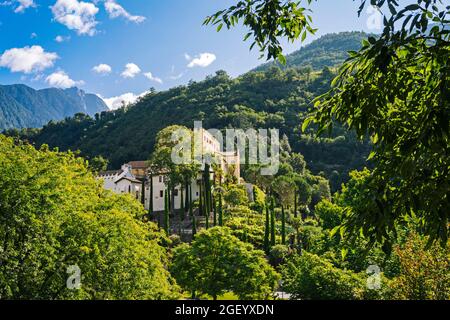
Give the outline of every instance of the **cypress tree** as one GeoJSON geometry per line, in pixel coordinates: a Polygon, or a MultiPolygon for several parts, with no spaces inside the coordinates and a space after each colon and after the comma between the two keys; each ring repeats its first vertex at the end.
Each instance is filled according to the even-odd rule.
{"type": "Polygon", "coordinates": [[[154,174],[150,173],[150,188],[149,205],[149,211],[148,209],[149,219],[150,219],[153,213],[153,175],[154,174]]]}
{"type": "Polygon", "coordinates": [[[204,198],[206,222],[206,227],[208,230],[209,224],[209,219],[211,211],[211,194],[210,173],[210,165],[207,163],[205,163],[204,174],[204,198]]]}
{"type": "Polygon", "coordinates": [[[282,220],[281,232],[282,238],[282,244],[285,245],[286,243],[286,218],[285,214],[284,205],[281,206],[282,220]]]}
{"type": "Polygon", "coordinates": [[[169,199],[168,192],[169,188],[167,188],[164,199],[165,203],[164,210],[164,227],[167,235],[169,235],[169,199]]]}
{"type": "Polygon", "coordinates": [[[180,185],[180,197],[181,195],[180,202],[180,214],[179,229],[180,237],[182,233],[183,222],[185,218],[184,200],[183,198],[184,196],[184,192],[183,187],[184,186],[180,185]]]}
{"type": "Polygon", "coordinates": [[[270,243],[269,245],[270,229],[270,219],[269,210],[269,206],[270,205],[266,204],[265,209],[265,225],[264,244],[264,249],[266,253],[268,253],[270,248],[269,249],[270,243]]]}
{"type": "Polygon", "coordinates": [[[219,226],[223,226],[223,214],[222,199],[222,195],[220,191],[219,195],[218,204],[218,220],[219,226]]]}
{"type": "Polygon", "coordinates": [[[297,190],[295,190],[294,195],[294,215],[297,219],[297,214],[298,206],[297,199],[298,193],[297,195],[297,190]]]}
{"type": "Polygon", "coordinates": [[[213,196],[212,198],[213,210],[213,214],[214,226],[217,226],[217,209],[216,202],[213,196]]]}
{"type": "Polygon", "coordinates": [[[145,178],[144,178],[141,183],[141,201],[142,205],[145,205],[145,178]]]}
{"type": "Polygon", "coordinates": [[[274,200],[272,197],[271,204],[271,224],[270,228],[271,234],[270,244],[271,246],[275,246],[276,242],[275,225],[275,215],[274,200]]]}
{"type": "Polygon", "coordinates": [[[189,195],[188,193],[189,201],[189,206],[188,204],[189,209],[189,213],[190,217],[193,217],[194,214],[193,213],[192,196],[192,186],[190,186],[192,185],[188,186],[189,190],[189,195]]]}
{"type": "Polygon", "coordinates": [[[190,202],[189,194],[189,190],[190,186],[188,182],[186,182],[185,185],[185,212],[189,212],[190,202]]]}

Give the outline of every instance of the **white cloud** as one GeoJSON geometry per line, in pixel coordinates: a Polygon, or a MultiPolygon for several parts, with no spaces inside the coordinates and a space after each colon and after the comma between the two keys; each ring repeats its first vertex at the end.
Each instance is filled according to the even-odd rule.
{"type": "Polygon", "coordinates": [[[136,64],[132,63],[128,63],[127,65],[126,63],[125,69],[121,74],[122,77],[125,78],[133,78],[141,72],[141,70],[136,64]]]}
{"type": "Polygon", "coordinates": [[[27,9],[31,7],[36,7],[36,5],[33,0],[17,0],[18,4],[19,4],[14,11],[16,13],[21,13],[25,11],[27,9]]]}
{"type": "Polygon", "coordinates": [[[51,8],[55,20],[64,25],[68,28],[76,31],[80,35],[94,35],[96,31],[95,27],[99,23],[94,19],[99,10],[93,3],[74,0],[58,0],[51,8]]]}
{"type": "Polygon", "coordinates": [[[185,52],[184,56],[187,61],[190,61],[192,59],[190,55],[186,53],[185,52]]]}
{"type": "Polygon", "coordinates": [[[115,18],[122,17],[130,21],[135,23],[139,23],[143,22],[146,18],[142,16],[134,15],[132,15],[128,12],[120,5],[115,1],[117,0],[106,0],[104,4],[105,8],[108,13],[110,18],[114,19],[115,18]]]}
{"type": "Polygon", "coordinates": [[[158,83],[161,84],[163,83],[162,79],[159,78],[155,76],[150,72],[146,72],[148,73],[144,73],[144,76],[148,79],[150,80],[158,83]]]}
{"type": "Polygon", "coordinates": [[[105,75],[111,73],[112,71],[112,67],[107,64],[103,64],[103,63],[93,67],[92,70],[96,73],[105,75]]]}
{"type": "Polygon", "coordinates": [[[11,6],[15,7],[14,10],[15,13],[23,13],[26,9],[34,7],[36,7],[36,5],[33,0],[8,0],[10,1],[6,1],[0,2],[0,6],[11,6]]]}
{"type": "Polygon", "coordinates": [[[53,87],[64,89],[70,88],[79,85],[83,85],[85,81],[75,81],[70,78],[64,71],[58,71],[53,73],[46,78],[46,82],[53,87]]]}
{"type": "Polygon", "coordinates": [[[31,32],[30,38],[33,39],[38,37],[38,36],[34,31],[32,34],[31,32]]]}
{"type": "Polygon", "coordinates": [[[189,55],[185,54],[186,59],[190,61],[187,67],[191,68],[196,67],[206,67],[213,63],[216,59],[216,58],[215,54],[209,53],[201,53],[201,54],[192,59],[189,55]]]}
{"type": "Polygon", "coordinates": [[[144,96],[149,92],[147,91],[137,95],[133,93],[126,93],[119,96],[112,97],[108,98],[105,98],[99,95],[100,99],[101,97],[110,110],[114,110],[126,105],[135,103],[139,98],[144,96]]]}
{"type": "Polygon", "coordinates": [[[59,35],[55,37],[55,41],[59,43],[60,43],[70,40],[70,36],[65,37],[60,35],[59,35]]]}
{"type": "Polygon", "coordinates": [[[57,53],[47,52],[40,46],[34,46],[31,47],[27,46],[23,48],[13,48],[5,51],[0,57],[0,66],[8,68],[13,72],[19,72],[30,73],[43,70],[53,66],[54,62],[58,57],[57,53]]]}

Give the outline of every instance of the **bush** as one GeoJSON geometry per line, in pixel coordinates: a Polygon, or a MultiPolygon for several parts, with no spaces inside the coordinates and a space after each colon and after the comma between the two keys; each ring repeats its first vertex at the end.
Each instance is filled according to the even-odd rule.
{"type": "Polygon", "coordinates": [[[286,259],[289,255],[290,254],[290,250],[288,246],[284,245],[276,245],[271,248],[269,255],[269,261],[272,265],[276,267],[284,263],[286,259]]]}
{"type": "Polygon", "coordinates": [[[292,299],[300,299],[309,300],[320,299],[324,300],[333,299],[342,299],[347,300],[360,299],[364,298],[365,284],[363,277],[350,271],[338,269],[332,265],[332,263],[314,254],[303,251],[301,256],[296,255],[289,259],[287,263],[282,268],[283,290],[292,295],[292,299]]]}

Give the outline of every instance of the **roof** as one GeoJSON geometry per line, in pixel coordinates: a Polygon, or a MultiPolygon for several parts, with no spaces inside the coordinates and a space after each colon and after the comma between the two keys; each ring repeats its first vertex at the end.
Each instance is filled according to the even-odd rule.
{"type": "Polygon", "coordinates": [[[149,167],[147,163],[147,161],[131,161],[126,164],[130,165],[133,169],[145,169],[149,167]]]}
{"type": "Polygon", "coordinates": [[[108,171],[103,171],[98,173],[98,176],[104,176],[115,175],[119,175],[124,171],[122,170],[110,170],[108,171]]]}
{"type": "Polygon", "coordinates": [[[141,181],[134,178],[129,177],[125,176],[115,181],[115,183],[117,183],[121,181],[122,180],[127,180],[131,182],[140,184],[142,183],[141,181]]]}

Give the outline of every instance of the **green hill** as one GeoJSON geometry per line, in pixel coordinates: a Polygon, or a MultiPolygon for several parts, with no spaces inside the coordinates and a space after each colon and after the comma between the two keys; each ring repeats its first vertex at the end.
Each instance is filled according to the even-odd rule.
{"type": "MultiPolygon", "coordinates": [[[[192,82],[185,86],[179,86],[163,92],[153,92],[140,99],[135,105],[114,111],[101,113],[94,118],[80,114],[59,122],[51,122],[39,130],[12,131],[8,133],[28,139],[38,145],[45,144],[65,150],[80,150],[83,156],[92,157],[101,155],[109,160],[111,168],[117,168],[125,162],[147,158],[152,150],[156,133],[167,125],[178,124],[192,127],[195,120],[203,120],[203,128],[279,128],[282,134],[288,137],[293,150],[304,155],[310,169],[316,174],[323,172],[331,181],[333,189],[337,189],[346,178],[349,170],[363,166],[368,152],[368,145],[358,142],[352,134],[338,127],[331,137],[317,138],[311,133],[302,134],[300,128],[312,99],[328,90],[330,81],[334,76],[333,71],[326,67],[321,72],[310,72],[300,68],[287,68],[267,67],[257,71],[252,71],[233,80],[222,70],[200,82],[192,82]]],[[[331,36],[337,43],[345,43],[349,33],[331,36]]],[[[354,36],[349,37],[354,42],[354,36]]],[[[323,47],[317,46],[321,51],[323,47]]]]}
{"type": "Polygon", "coordinates": [[[270,62],[263,64],[254,70],[259,71],[266,70],[272,66],[277,66],[283,69],[293,67],[310,67],[314,70],[321,70],[325,67],[335,66],[343,63],[348,57],[347,51],[357,51],[361,46],[362,39],[367,39],[368,34],[361,32],[343,32],[339,33],[327,34],[296,51],[286,56],[286,65],[283,66],[275,62],[270,62]]]}

